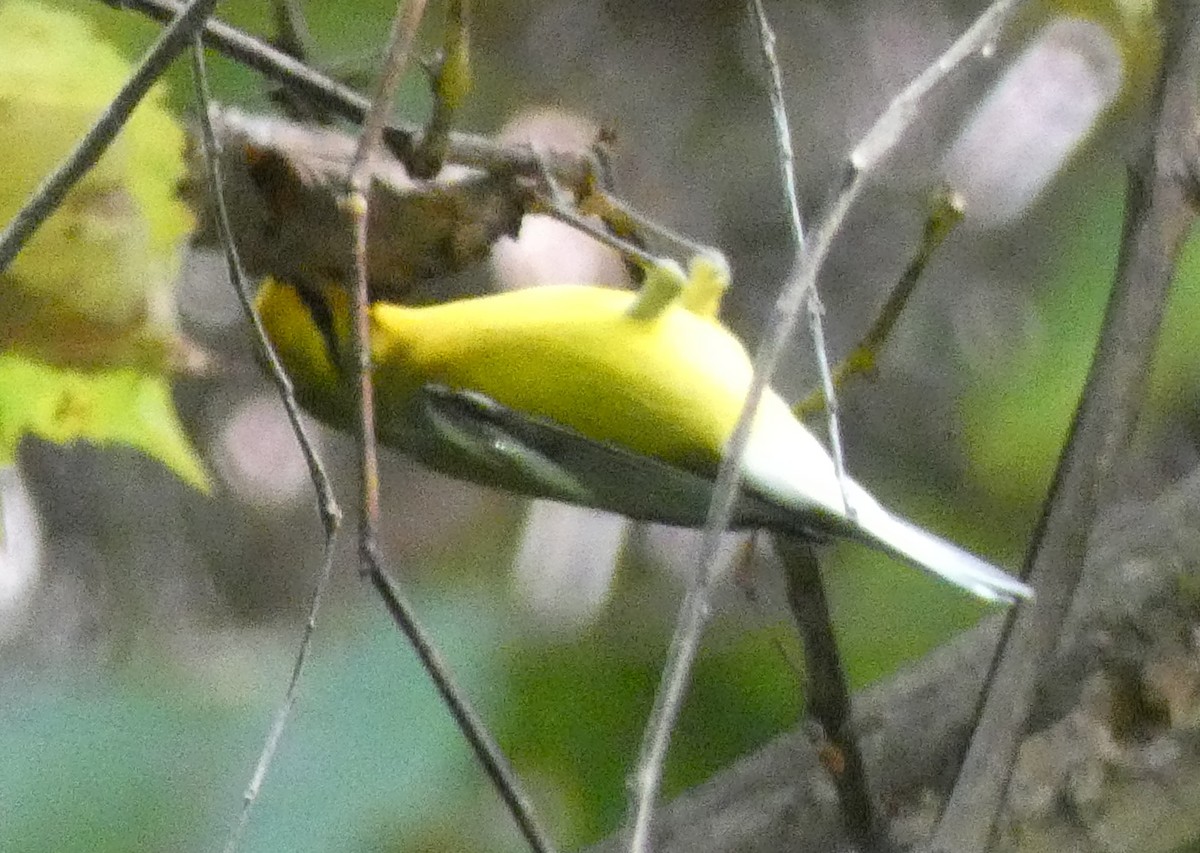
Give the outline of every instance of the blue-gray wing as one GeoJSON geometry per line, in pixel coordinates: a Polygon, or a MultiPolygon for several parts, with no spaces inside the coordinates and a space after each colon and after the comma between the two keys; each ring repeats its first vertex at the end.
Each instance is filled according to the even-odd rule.
{"type": "MultiPolygon", "coordinates": [[[[559,423],[512,410],[481,394],[428,385],[417,395],[403,418],[387,418],[394,428],[383,439],[433,469],[452,476],[529,496],[556,500],[611,511],[639,520],[691,527],[703,527],[714,487],[711,478],[585,436],[559,423]]],[[[748,493],[741,494],[736,506],[732,527],[782,529],[811,536],[826,528],[820,519],[797,519],[795,513],[748,493]]]]}
{"type": "MultiPolygon", "coordinates": [[[[385,439],[434,469],[450,475],[534,497],[556,500],[615,512],[637,520],[689,527],[703,527],[714,488],[711,478],[586,437],[558,423],[517,412],[479,394],[426,385],[404,419],[388,418],[388,424],[404,424],[404,433],[394,432],[385,439]]],[[[859,491],[857,520],[783,507],[751,492],[743,491],[736,501],[730,527],[762,529],[817,540],[837,536],[855,539],[936,574],[988,600],[1007,601],[1033,596],[1028,586],[968,552],[890,513],[851,481],[851,491],[859,491]]]]}

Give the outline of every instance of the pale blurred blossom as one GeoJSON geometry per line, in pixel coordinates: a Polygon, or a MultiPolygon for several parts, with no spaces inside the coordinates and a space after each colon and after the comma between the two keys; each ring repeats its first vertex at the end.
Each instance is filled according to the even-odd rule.
{"type": "Polygon", "coordinates": [[[32,594],[38,584],[42,552],[42,538],[39,519],[31,498],[16,468],[0,466],[0,641],[10,639],[19,631],[32,594]]]}
{"type": "MultiPolygon", "coordinates": [[[[620,287],[629,283],[621,258],[616,252],[569,225],[543,215],[531,215],[523,218],[518,239],[502,238],[493,247],[491,260],[494,277],[502,288],[509,289],[558,284],[598,284],[620,287]]],[[[527,143],[542,153],[586,151],[597,138],[598,128],[586,119],[560,110],[539,110],[523,113],[512,120],[500,133],[500,139],[509,143],[527,143]]]]}
{"type": "Polygon", "coordinates": [[[267,510],[284,510],[299,500],[311,500],[311,483],[308,468],[298,447],[295,436],[278,399],[272,392],[253,397],[238,404],[223,424],[216,440],[213,455],[222,479],[230,491],[242,501],[267,510]]]}
{"type": "Polygon", "coordinates": [[[630,522],[620,515],[550,501],[534,500],[530,504],[514,565],[516,595],[535,612],[544,626],[558,630],[570,631],[585,626],[597,615],[609,597],[618,560],[630,522]]]}
{"type": "Polygon", "coordinates": [[[1013,63],[978,107],[946,157],[942,168],[946,179],[965,201],[966,222],[995,228],[1013,219],[1031,205],[1065,164],[1121,90],[1123,67],[1119,46],[1104,27],[1086,20],[1063,17],[1044,28],[1038,37],[1013,63]]]}
{"type": "MultiPolygon", "coordinates": [[[[555,502],[537,500],[531,501],[514,564],[516,596],[536,613],[544,627],[569,632],[583,628],[597,617],[609,600],[618,562],[627,550],[634,561],[648,563],[686,586],[697,569],[703,534],[701,530],[635,522],[612,513],[555,502]]],[[[743,570],[761,564],[763,555],[751,551],[751,533],[730,531],[722,539],[714,577],[723,582],[743,570]]]]}
{"type": "Polygon", "coordinates": [[[498,283],[506,289],[565,284],[596,284],[617,287],[626,286],[628,279],[619,257],[613,252],[571,226],[542,215],[524,216],[518,240],[502,237],[493,247],[492,260],[493,272],[498,283]]]}

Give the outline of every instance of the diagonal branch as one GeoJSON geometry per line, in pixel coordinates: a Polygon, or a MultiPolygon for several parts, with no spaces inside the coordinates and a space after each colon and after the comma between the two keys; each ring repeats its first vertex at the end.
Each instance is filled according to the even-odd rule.
{"type": "MultiPolygon", "coordinates": [[[[315,71],[300,61],[262,41],[219,21],[210,21],[202,32],[207,46],[305,97],[315,105],[352,122],[362,122],[370,108],[370,100],[363,95],[315,71]]],[[[446,141],[446,161],[497,173],[512,172],[537,178],[549,163],[556,180],[572,188],[582,189],[593,172],[590,158],[568,152],[549,152],[540,158],[527,144],[507,145],[479,135],[451,132],[446,141]]],[[[170,21],[183,8],[177,0],[99,0],[110,6],[134,11],[160,22],[170,21]]],[[[405,160],[414,150],[419,132],[415,126],[390,123],[383,128],[383,139],[386,146],[405,160]]]]}

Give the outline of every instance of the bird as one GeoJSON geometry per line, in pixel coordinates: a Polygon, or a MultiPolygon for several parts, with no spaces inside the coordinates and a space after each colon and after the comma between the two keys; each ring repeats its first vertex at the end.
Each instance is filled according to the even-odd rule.
{"type": "MultiPolygon", "coordinates": [[[[692,527],[705,525],[714,478],[746,400],[754,368],[744,344],[718,320],[721,298],[731,279],[728,264],[717,251],[702,251],[684,268],[669,258],[650,263],[639,291],[591,285],[559,285],[470,297],[421,307],[376,301],[368,307],[378,440],[445,474],[518,493],[615,511],[635,519],[692,527]]],[[[985,560],[888,510],[851,477],[840,477],[830,453],[798,419],[780,395],[767,388],[758,406],[740,465],[742,484],[730,525],[816,540],[853,539],[929,572],[988,601],[1008,603],[1033,597],[1029,586],[985,560]]],[[[292,382],[298,402],[322,422],[347,432],[357,429],[358,419],[350,352],[350,300],[345,288],[332,279],[297,284],[266,278],[254,302],[266,332],[292,382]]]]}

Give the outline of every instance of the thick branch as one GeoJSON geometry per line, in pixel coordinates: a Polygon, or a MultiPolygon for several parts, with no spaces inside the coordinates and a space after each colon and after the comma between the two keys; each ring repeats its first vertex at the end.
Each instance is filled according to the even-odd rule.
{"type": "Polygon", "coordinates": [[[1125,223],[1116,276],[1090,371],[1047,503],[1027,559],[1027,575],[1037,591],[1037,602],[1018,611],[983,708],[979,726],[931,849],[953,853],[986,851],[1014,761],[1025,718],[1029,714],[1045,661],[1055,647],[1083,569],[1086,542],[1098,509],[1104,505],[1120,455],[1127,450],[1142,401],[1178,254],[1194,220],[1195,131],[1197,118],[1196,82],[1200,69],[1200,21],[1195,18],[1195,2],[1174,3],[1175,20],[1168,23],[1169,44],[1153,116],[1155,128],[1129,177],[1125,223]]]}
{"type": "MultiPolygon", "coordinates": [[[[1197,611],[1195,597],[1179,594],[1200,581],[1200,473],[1154,503],[1111,515],[1098,530],[1066,638],[1049,662],[1038,709],[1038,731],[1028,736],[1020,749],[1001,846],[1001,850],[1092,849],[1136,849],[1149,853],[1172,850],[1198,833],[1193,816],[1200,797],[1200,743],[1194,725],[1200,708],[1200,655],[1192,640],[1197,611]]],[[[855,699],[853,719],[875,795],[888,811],[894,840],[903,846],[918,843],[930,832],[969,733],[977,696],[999,634],[999,618],[992,618],[855,699]]],[[[833,788],[807,727],[801,725],[660,810],[656,823],[655,853],[804,853],[848,848],[833,788]]],[[[621,848],[616,837],[594,847],[590,853],[611,853],[621,848]]]]}

